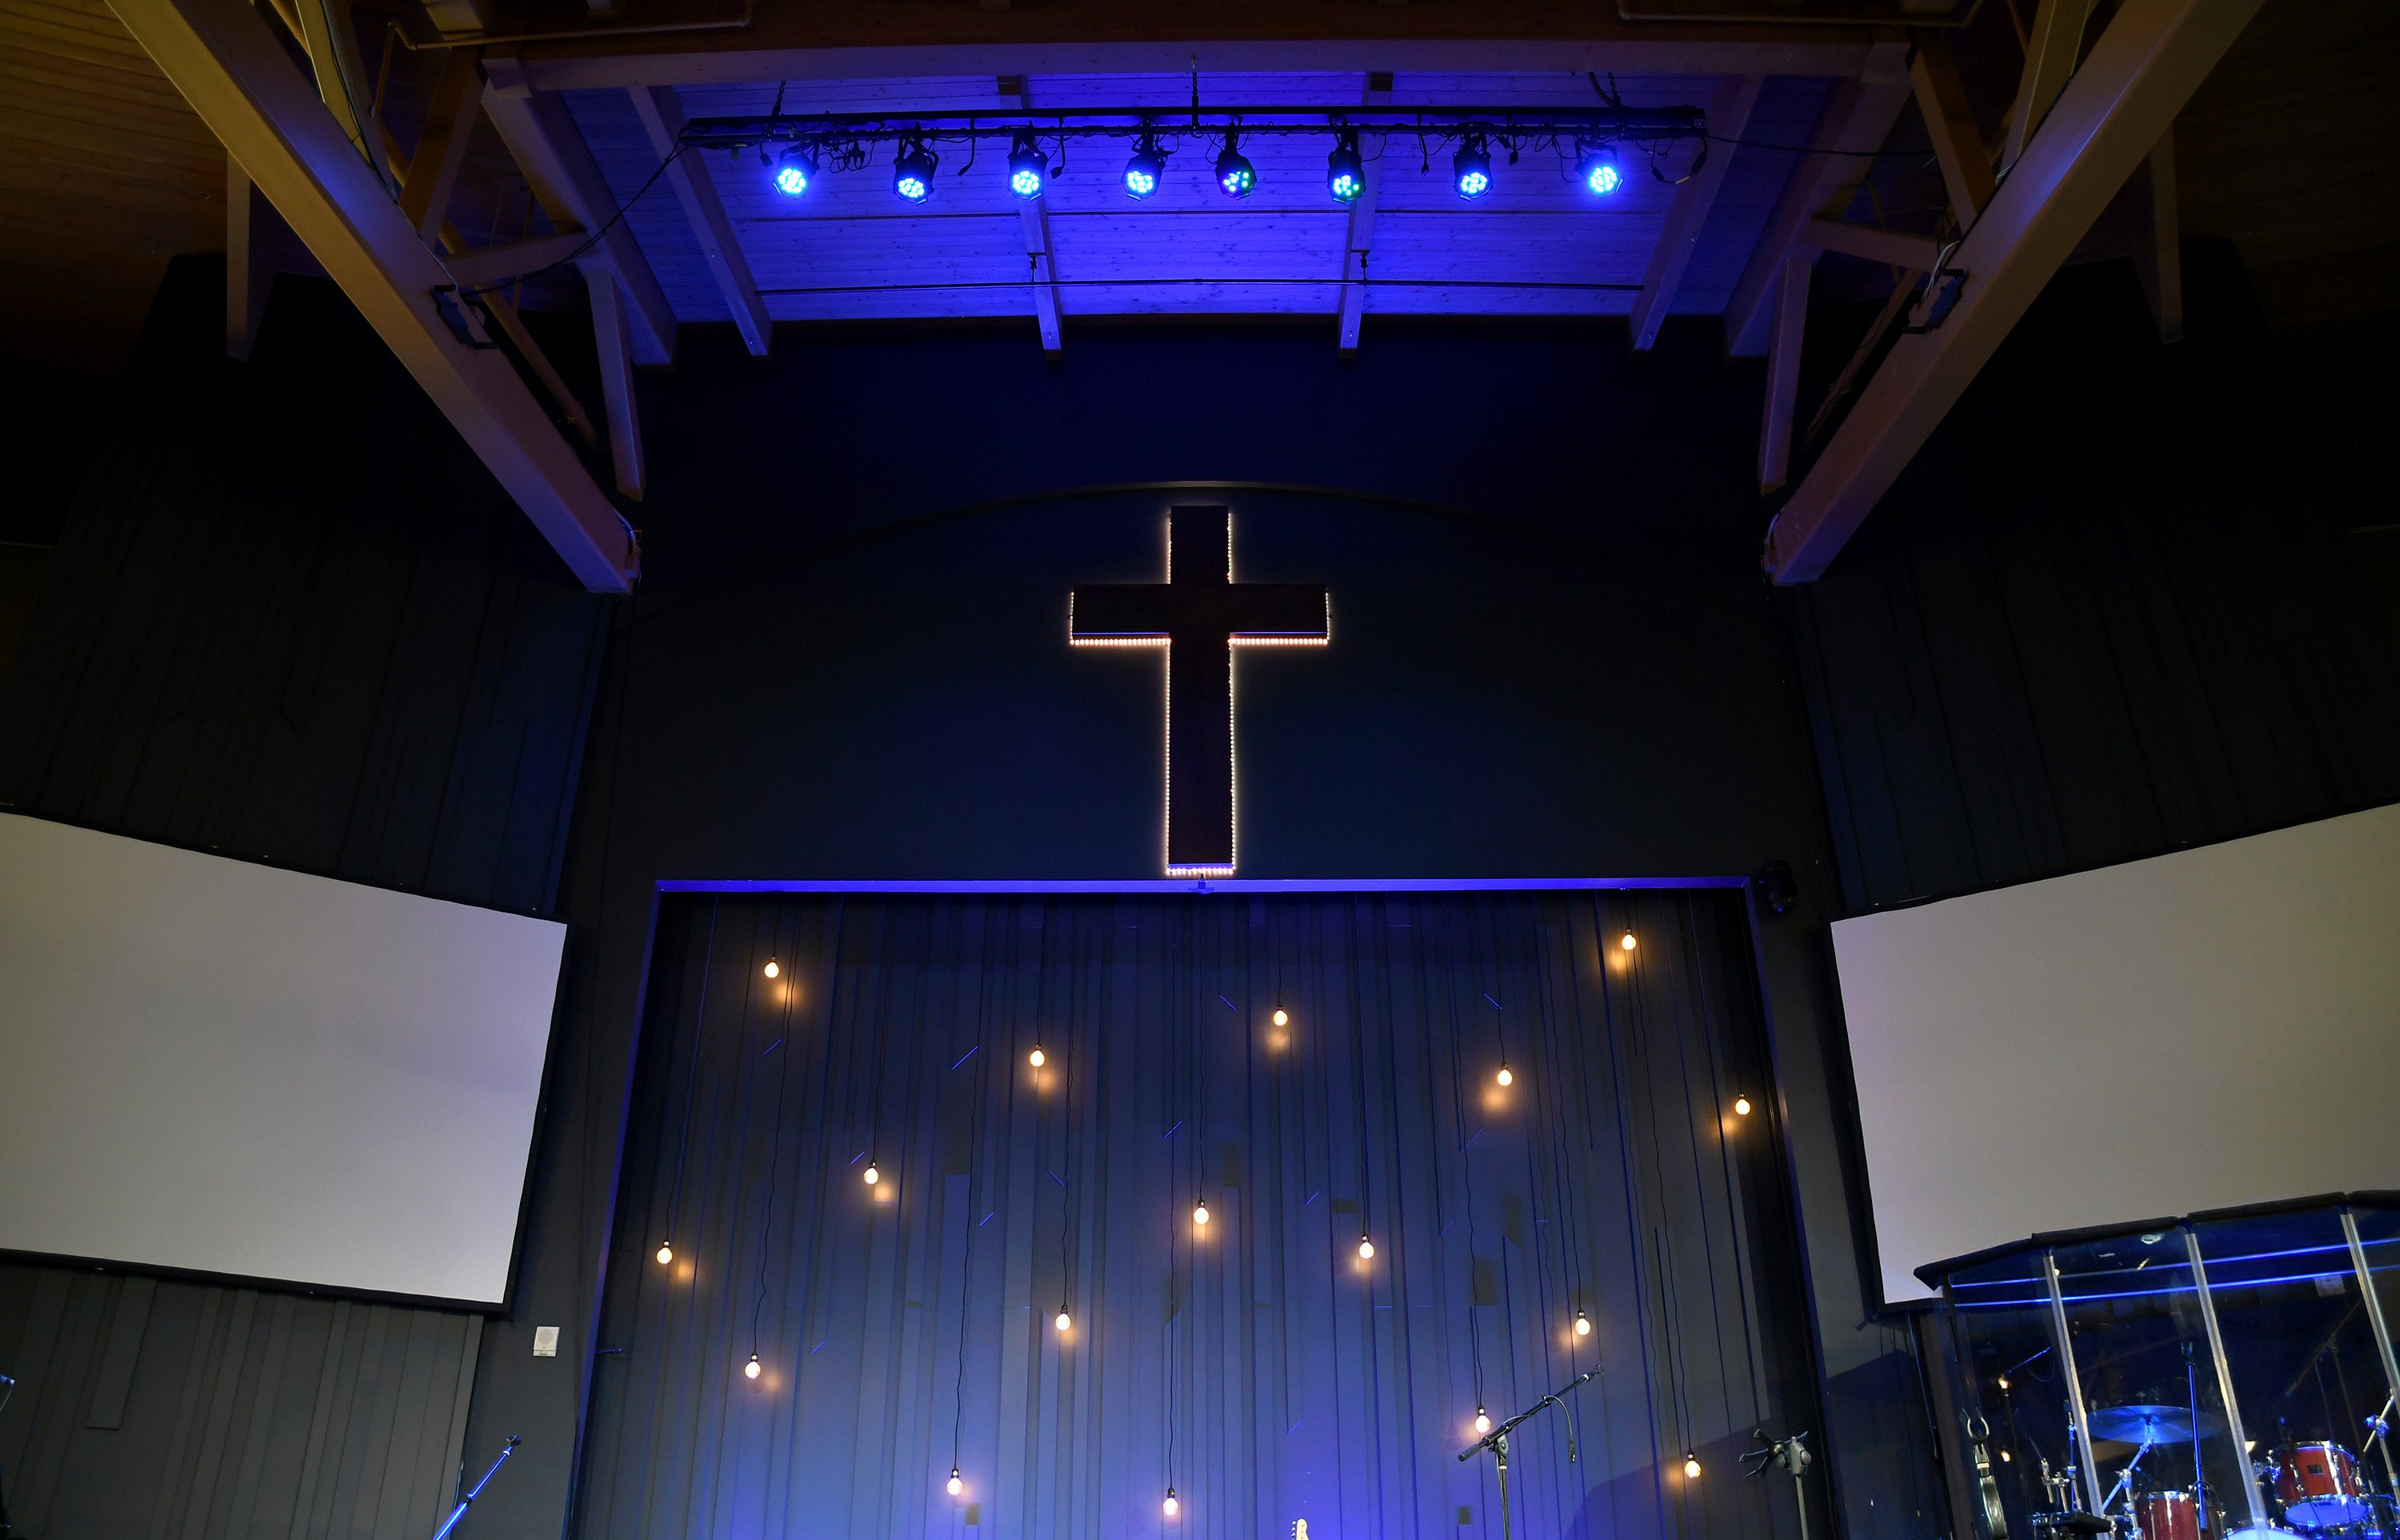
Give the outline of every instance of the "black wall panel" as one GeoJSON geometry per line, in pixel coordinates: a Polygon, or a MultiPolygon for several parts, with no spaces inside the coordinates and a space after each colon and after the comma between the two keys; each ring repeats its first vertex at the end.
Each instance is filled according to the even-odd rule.
{"type": "Polygon", "coordinates": [[[2171,349],[2151,343],[2130,268],[2070,268],[1979,379],[1823,580],[1789,594],[1847,907],[1855,912],[2120,862],[2400,800],[2400,605],[2347,527],[2367,521],[2375,494],[2327,476],[2307,424],[2294,421],[2228,251],[2192,244],[2194,339],[2171,349]]]}
{"type": "Polygon", "coordinates": [[[60,1269],[0,1266],[0,1350],[20,1382],[0,1419],[0,1461],[14,1533],[29,1536],[229,1540],[422,1540],[450,1509],[483,1325],[477,1316],[60,1269]]]}
{"type": "MultiPolygon", "coordinates": [[[[191,258],[174,264],[77,497],[38,617],[0,686],[0,808],[487,906],[549,912],[560,872],[607,609],[580,589],[378,341],[327,284],[285,279],[247,366],[222,360],[221,264],[191,258]]],[[[426,1535],[450,1501],[484,1322],[481,1317],[0,1262],[0,1369],[20,1382],[0,1415],[0,1470],[18,1533],[70,1540],[426,1535]]]]}
{"type": "Polygon", "coordinates": [[[171,271],[55,557],[44,606],[0,689],[0,808],[464,902],[546,913],[557,880],[607,607],[575,584],[472,455],[330,284],[287,279],[248,366],[223,360],[214,264],[187,258],[171,271]]]}

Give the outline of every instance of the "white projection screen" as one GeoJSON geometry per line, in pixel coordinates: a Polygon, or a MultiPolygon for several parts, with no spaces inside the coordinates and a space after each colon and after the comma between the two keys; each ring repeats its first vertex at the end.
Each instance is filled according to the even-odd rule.
{"type": "Polygon", "coordinates": [[[0,815],[0,1250],[472,1305],[504,1302],[563,951],[565,927],[554,922],[319,878],[13,815],[0,815]]]}
{"type": "Polygon", "coordinates": [[[2040,1233],[2339,1191],[2400,1189],[2400,805],[2107,868],[1837,922],[1833,927],[1887,1302],[1927,1298],[1914,1267],[2040,1233]]]}

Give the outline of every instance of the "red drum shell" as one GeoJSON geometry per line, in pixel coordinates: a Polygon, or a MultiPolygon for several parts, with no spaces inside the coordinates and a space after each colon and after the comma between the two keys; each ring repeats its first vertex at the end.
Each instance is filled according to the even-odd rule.
{"type": "Polygon", "coordinates": [[[2359,1481],[2353,1458],[2343,1447],[2329,1442],[2294,1445],[2276,1467],[2275,1492],[2288,1521],[2306,1527],[2320,1528],[2360,1523],[2370,1518],[2370,1508],[2359,1481]]]}
{"type": "Polygon", "coordinates": [[[2141,1540],[2202,1540],[2196,1495],[2190,1491],[2162,1491],[2139,1495],[2134,1503],[2141,1540]]]}

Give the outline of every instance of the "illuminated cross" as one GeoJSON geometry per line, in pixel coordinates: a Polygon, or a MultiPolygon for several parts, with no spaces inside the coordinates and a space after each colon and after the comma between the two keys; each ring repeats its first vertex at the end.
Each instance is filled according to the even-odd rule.
{"type": "Polygon", "coordinates": [[[1324,646],[1330,642],[1330,603],[1325,587],[1306,584],[1235,583],[1232,577],[1232,536],[1228,510],[1220,506],[1173,507],[1168,526],[1167,579],[1165,583],[1105,585],[1074,590],[1070,597],[1070,645],[1166,647],[1167,651],[1166,873],[1170,876],[1231,876],[1235,851],[1232,647],[1259,646],[1324,646]],[[1180,574],[1175,560],[1179,548],[1187,557],[1180,574]]]}

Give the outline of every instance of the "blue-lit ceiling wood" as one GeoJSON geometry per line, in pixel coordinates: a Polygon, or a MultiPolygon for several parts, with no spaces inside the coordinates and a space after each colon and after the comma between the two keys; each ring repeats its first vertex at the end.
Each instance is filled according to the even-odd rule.
{"type": "MultiPolygon", "coordinates": [[[[1045,197],[1061,310],[1070,315],[1335,313],[1349,216],[1324,190],[1330,135],[1261,136],[1243,142],[1259,172],[1258,191],[1244,200],[1224,198],[1211,179],[1212,140],[1168,133],[1169,173],[1156,197],[1136,203],[1119,181],[1129,143],[1077,141],[1045,197]]],[[[1397,134],[1364,145],[1379,196],[1366,305],[1368,314],[1617,315],[1630,308],[1675,190],[1634,154],[1621,190],[1603,199],[1584,193],[1559,151],[1528,149],[1513,167],[1496,151],[1493,192],[1470,203],[1452,191],[1449,146],[1397,134]]],[[[1003,145],[984,142],[970,165],[965,145],[943,143],[937,189],[927,204],[907,206],[891,193],[888,146],[865,170],[826,172],[801,199],[777,194],[756,151],[703,155],[772,317],[780,321],[1031,315],[1029,259],[1016,200],[1006,191],[1003,145]]],[[[1805,143],[1833,82],[1818,77],[1769,76],[1739,145],[1711,146],[1733,160],[1670,310],[1692,315],[1720,313],[1797,157],[1777,146],[1805,143]]],[[[822,80],[682,87],[677,94],[691,117],[769,113],[781,89],[784,114],[989,111],[996,124],[1027,118],[992,75],[948,78],[822,80]]],[[[634,203],[626,216],[682,321],[730,319],[681,210],[662,181],[634,203]]],[[[1596,99],[1582,75],[1399,74],[1389,100],[1397,106],[1589,106],[1596,99]]],[[[572,112],[620,199],[634,198],[658,165],[623,91],[567,92],[572,112]]],[[[1030,76],[1032,111],[1129,105],[1158,108],[1164,131],[1190,103],[1190,79],[1170,74],[1030,76]]],[[[1205,110],[1265,105],[1357,106],[1367,91],[1363,73],[1204,75],[1205,110]]],[[[1633,106],[1706,105],[1719,81],[1715,75],[1619,77],[1620,94],[1633,106]]],[[[1669,180],[1687,171],[1692,150],[1678,146],[1657,162],[1669,180]]]]}

